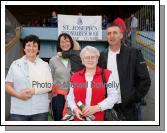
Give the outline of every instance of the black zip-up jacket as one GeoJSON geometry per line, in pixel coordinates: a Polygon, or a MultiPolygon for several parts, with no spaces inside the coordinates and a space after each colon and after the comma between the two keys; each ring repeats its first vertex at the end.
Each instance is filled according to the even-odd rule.
{"type": "MultiPolygon", "coordinates": [[[[118,72],[120,83],[120,87],[122,103],[120,105],[123,110],[130,108],[132,111],[133,113],[133,108],[135,104],[136,103],[140,101],[147,93],[150,87],[151,83],[151,82],[148,70],[142,54],[140,50],[134,48],[126,47],[126,46],[122,44],[120,49],[120,53],[117,56],[117,64],[118,72]]],[[[105,49],[100,55],[99,62],[99,66],[103,68],[107,68],[108,50],[109,49],[105,49]]],[[[133,118],[129,118],[129,120],[133,120],[133,118]]]]}
{"type": "Polygon", "coordinates": [[[62,52],[62,57],[65,58],[69,58],[71,65],[71,70],[72,72],[76,72],[84,68],[84,64],[83,66],[80,56],[80,50],[69,50],[71,51],[66,51],[62,52]]]}

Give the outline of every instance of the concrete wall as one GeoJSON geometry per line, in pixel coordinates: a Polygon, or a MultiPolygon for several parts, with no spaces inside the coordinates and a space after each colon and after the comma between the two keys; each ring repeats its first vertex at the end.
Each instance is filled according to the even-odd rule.
{"type": "MultiPolygon", "coordinates": [[[[17,59],[20,58],[20,42],[17,42],[16,44],[7,51],[5,51],[5,78],[7,74],[7,73],[12,62],[17,59]]],[[[6,92],[5,94],[5,117],[7,121],[9,117],[10,107],[10,97],[6,92]]]]}

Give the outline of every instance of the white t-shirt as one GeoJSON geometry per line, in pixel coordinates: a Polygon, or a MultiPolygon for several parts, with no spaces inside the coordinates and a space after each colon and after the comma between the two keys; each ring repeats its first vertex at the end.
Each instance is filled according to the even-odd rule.
{"type": "Polygon", "coordinates": [[[51,72],[49,67],[48,64],[42,63],[33,63],[29,61],[27,61],[29,70],[29,77],[32,88],[36,89],[35,90],[35,94],[41,94],[49,92],[51,90],[53,81],[52,78],[51,72]]]}
{"type": "Polygon", "coordinates": [[[121,103],[121,99],[120,84],[118,72],[117,65],[117,61],[116,57],[117,59],[117,54],[119,54],[120,50],[116,51],[118,52],[113,52],[109,47],[108,57],[107,64],[107,69],[111,70],[112,72],[113,81],[110,81],[114,84],[112,85],[116,85],[119,86],[115,88],[117,89],[119,94],[119,98],[118,103],[121,103]]]}
{"type": "Polygon", "coordinates": [[[62,63],[64,64],[67,69],[69,59],[65,59],[61,58],[62,63]]]}

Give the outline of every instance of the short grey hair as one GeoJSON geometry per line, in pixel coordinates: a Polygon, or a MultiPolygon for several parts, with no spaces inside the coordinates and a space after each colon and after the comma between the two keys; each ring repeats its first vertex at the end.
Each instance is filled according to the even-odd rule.
{"type": "Polygon", "coordinates": [[[90,46],[87,46],[85,47],[81,50],[80,55],[81,59],[83,60],[83,59],[87,50],[88,51],[95,53],[98,58],[100,55],[100,53],[98,49],[94,47],[90,46]]]}

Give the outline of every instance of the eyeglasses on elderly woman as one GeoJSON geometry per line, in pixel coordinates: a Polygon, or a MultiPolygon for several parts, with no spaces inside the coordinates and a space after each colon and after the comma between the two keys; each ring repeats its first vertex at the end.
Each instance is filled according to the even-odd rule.
{"type": "Polygon", "coordinates": [[[88,61],[86,60],[96,60],[97,58],[97,56],[85,56],[84,59],[84,60],[88,61]]]}

